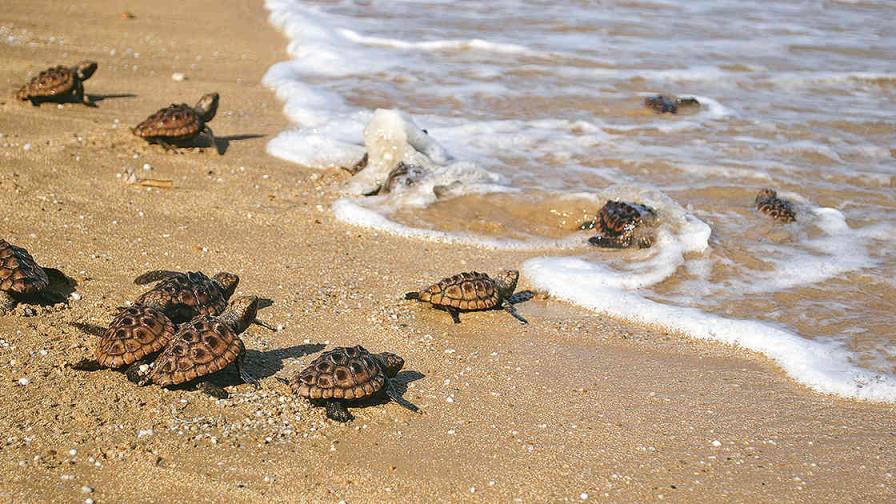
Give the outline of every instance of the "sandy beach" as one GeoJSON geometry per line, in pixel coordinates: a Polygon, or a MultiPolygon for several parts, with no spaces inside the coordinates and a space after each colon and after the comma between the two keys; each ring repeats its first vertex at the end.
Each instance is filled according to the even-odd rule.
{"type": "Polygon", "coordinates": [[[80,297],[65,308],[0,316],[0,502],[365,502],[655,502],[891,502],[896,499],[895,406],[855,401],[820,394],[796,383],[762,355],[594,314],[540,294],[517,307],[532,323],[523,327],[502,311],[468,315],[456,326],[447,314],[402,300],[404,293],[460,271],[514,268],[534,254],[409,240],[339,223],[328,210],[349,175],[341,170],[306,170],[266,154],[266,142],[288,123],[274,94],[259,83],[267,68],[286,57],[286,39],[269,24],[261,1],[132,2],[91,0],[63,6],[46,0],[13,0],[0,12],[0,77],[4,98],[0,99],[0,237],[29,250],[42,265],[58,268],[77,280],[80,297]],[[239,273],[239,294],[264,296],[275,302],[259,316],[282,331],[247,330],[248,369],[262,380],[259,391],[242,383],[232,369],[214,379],[233,393],[221,401],[191,390],[136,387],[117,371],[74,371],[68,365],[93,355],[95,338],[78,327],[106,324],[117,308],[144,291],[132,278],[149,269],[239,273]],[[296,397],[277,378],[290,378],[327,347],[358,344],[403,355],[407,364],[399,378],[406,398],[421,408],[418,415],[391,403],[354,409],[355,421],[341,426],[296,397]],[[128,128],[168,103],[191,103],[210,90],[221,93],[221,106],[212,124],[222,153],[208,147],[170,153],[132,137],[128,128]],[[12,97],[20,85],[45,67],[96,59],[100,68],[84,86],[98,105],[31,106],[12,97]],[[127,184],[128,168],[141,178],[172,180],[171,190],[127,184]]]}

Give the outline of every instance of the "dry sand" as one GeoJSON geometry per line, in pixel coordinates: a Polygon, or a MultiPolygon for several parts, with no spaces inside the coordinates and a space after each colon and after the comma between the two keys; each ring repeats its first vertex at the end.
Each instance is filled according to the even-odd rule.
{"type": "Polygon", "coordinates": [[[265,142],[287,123],[274,96],[258,82],[269,65],[285,57],[285,40],[269,26],[260,1],[126,2],[91,0],[74,5],[42,0],[5,1],[0,16],[0,81],[5,92],[0,117],[0,236],[27,248],[45,265],[59,267],[79,280],[80,299],[64,310],[0,317],[0,502],[202,502],[543,501],[804,502],[893,502],[896,467],[894,407],[842,400],[816,394],[790,381],[774,365],[756,355],[602,317],[541,297],[519,306],[533,324],[523,327],[503,312],[468,315],[456,326],[446,314],[402,301],[402,292],[463,269],[493,270],[519,264],[526,255],[404,240],[342,225],[326,211],[347,174],[304,170],[265,155],[265,142]],[[243,279],[238,293],[263,295],[276,301],[261,317],[284,328],[275,334],[254,327],[245,334],[251,371],[264,378],[257,393],[229,371],[217,379],[234,393],[231,399],[217,401],[194,391],[135,387],[119,372],[77,372],[64,365],[91,355],[94,341],[75,324],[105,324],[114,309],[143,290],[130,280],[145,269],[236,271],[243,279]],[[405,396],[422,408],[417,416],[393,404],[355,409],[356,421],[340,426],[293,397],[275,377],[290,377],[325,346],[360,344],[372,350],[392,350],[406,357],[405,396]],[[227,152],[197,149],[178,155],[140,144],[126,129],[171,101],[193,102],[211,89],[222,93],[221,109],[212,124],[227,152]],[[86,87],[89,94],[105,96],[94,110],[79,105],[30,107],[10,97],[31,72],[89,57],[101,66],[86,87]],[[117,174],[129,166],[145,177],[173,179],[171,191],[128,186],[117,174]],[[173,81],[173,72],[185,72],[187,81],[173,81]]]}

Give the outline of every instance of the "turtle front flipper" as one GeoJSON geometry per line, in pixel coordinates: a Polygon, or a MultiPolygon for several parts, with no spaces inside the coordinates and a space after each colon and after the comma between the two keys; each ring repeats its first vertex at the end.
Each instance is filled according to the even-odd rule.
{"type": "Polygon", "coordinates": [[[588,242],[593,245],[604,248],[610,248],[619,249],[628,247],[628,243],[619,237],[607,237],[599,234],[589,238],[588,242]]]}
{"type": "Polygon", "coordinates": [[[503,309],[511,315],[518,320],[524,325],[528,325],[528,321],[521,315],[518,312],[514,306],[510,302],[505,302],[502,306],[503,309]]]}
{"type": "Polygon", "coordinates": [[[329,419],[343,423],[348,422],[354,419],[354,417],[348,410],[342,402],[337,400],[329,400],[325,402],[326,411],[326,415],[329,419]]]}
{"type": "Polygon", "coordinates": [[[225,399],[229,398],[229,393],[222,387],[207,381],[202,381],[195,386],[196,390],[205,393],[205,394],[217,399],[225,399]]]}
{"type": "Polygon", "coordinates": [[[397,403],[403,407],[413,412],[419,412],[419,408],[402,397],[394,386],[393,382],[391,380],[387,380],[384,388],[385,392],[389,399],[397,403]]]}
{"type": "Polygon", "coordinates": [[[256,389],[260,388],[260,382],[252,375],[246,370],[245,365],[245,353],[241,353],[236,361],[236,365],[238,373],[243,382],[247,384],[253,385],[256,389]]]}
{"type": "Polygon", "coordinates": [[[125,372],[126,379],[139,386],[147,386],[150,382],[150,374],[148,365],[145,370],[140,368],[147,365],[147,360],[139,360],[129,365],[125,372]]]}
{"type": "Polygon", "coordinates": [[[161,270],[155,270],[153,271],[147,271],[134,279],[134,283],[138,285],[144,285],[157,282],[164,279],[181,274],[175,271],[161,270]]]}
{"type": "Polygon", "coordinates": [[[458,310],[452,307],[446,307],[446,311],[450,314],[454,323],[457,324],[461,323],[458,310]]]}
{"type": "Polygon", "coordinates": [[[76,85],[73,92],[73,96],[76,101],[82,103],[87,106],[92,108],[96,108],[97,106],[90,98],[89,96],[85,94],[83,82],[79,80],[76,85]]]}
{"type": "Polygon", "coordinates": [[[5,291],[0,291],[0,315],[10,311],[14,310],[17,304],[17,300],[9,293],[5,291]]]}
{"type": "Polygon", "coordinates": [[[223,154],[218,147],[214,134],[211,128],[207,124],[203,126],[202,132],[208,137],[211,147],[214,148],[219,155],[223,154]]]}

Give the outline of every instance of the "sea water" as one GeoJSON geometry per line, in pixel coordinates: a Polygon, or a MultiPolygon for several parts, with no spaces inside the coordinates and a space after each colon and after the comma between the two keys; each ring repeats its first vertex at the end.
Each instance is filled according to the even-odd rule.
{"type": "Polygon", "coordinates": [[[381,229],[405,237],[531,251],[531,259],[519,266],[528,282],[558,298],[610,315],[667,327],[693,337],[739,345],[766,354],[794,379],[818,391],[867,400],[896,402],[896,279],[896,29],[896,2],[872,1],[763,2],[634,0],[613,2],[321,1],[267,0],[271,22],[288,37],[290,60],[273,65],[263,80],[282,100],[293,125],[268,143],[270,154],[310,168],[351,167],[368,153],[368,165],[347,183],[331,211],[348,224],[381,229]],[[610,198],[641,202],[657,210],[660,223],[654,245],[649,249],[599,250],[587,244],[588,232],[576,230],[610,198]],[[753,209],[754,194],[766,186],[795,203],[797,222],[778,225],[753,209]],[[694,97],[702,104],[694,113],[657,115],[643,107],[644,97],[660,93],[694,97]],[[399,160],[421,167],[423,176],[406,175],[388,192],[381,189],[389,171],[399,160]]]}

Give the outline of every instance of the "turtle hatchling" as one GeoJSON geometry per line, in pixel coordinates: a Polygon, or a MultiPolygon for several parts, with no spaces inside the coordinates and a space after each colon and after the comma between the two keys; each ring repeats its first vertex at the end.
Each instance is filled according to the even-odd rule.
{"type": "Polygon", "coordinates": [[[5,239],[0,239],[0,314],[12,310],[18,303],[35,304],[52,304],[66,302],[66,296],[57,289],[60,282],[71,283],[68,278],[58,270],[39,266],[28,251],[9,243],[5,239]]]}
{"type": "Polygon", "coordinates": [[[97,63],[92,61],[83,61],[72,67],[58,66],[42,71],[16,93],[18,100],[29,101],[36,106],[43,102],[55,102],[59,103],[72,102],[79,102],[89,106],[95,106],[85,93],[83,83],[93,75],[97,68],[97,63]]]}
{"type": "Polygon", "coordinates": [[[519,277],[519,272],[515,270],[507,270],[493,278],[484,273],[474,272],[461,273],[444,279],[418,292],[410,292],[405,295],[405,299],[429,303],[435,308],[446,311],[450,314],[454,323],[460,323],[459,312],[482,311],[496,309],[503,309],[524,324],[529,323],[516,310],[513,305],[520,300],[514,294],[519,277]]]}
{"type": "MultiPolygon", "coordinates": [[[[244,382],[259,387],[258,381],[245,370],[244,362],[246,353],[245,345],[239,336],[253,323],[272,329],[268,325],[256,320],[260,300],[255,295],[235,298],[224,313],[217,316],[199,316],[180,326],[177,332],[154,363],[152,371],[139,382],[142,386],[150,382],[163,387],[168,387],[183,384],[220,371],[234,363],[240,377],[244,382]]],[[[227,398],[226,391],[208,382],[202,382],[197,386],[214,397],[227,398]]]]}
{"type": "Polygon", "coordinates": [[[297,374],[290,384],[295,395],[306,398],[316,405],[325,406],[327,418],[344,423],[354,418],[346,407],[352,403],[383,395],[412,411],[417,412],[418,408],[401,397],[394,386],[392,380],[404,366],[404,360],[396,354],[385,352],[371,355],[362,345],[353,347],[339,347],[323,353],[306,368],[297,374]]]}
{"type": "Polygon", "coordinates": [[[776,191],[766,188],[759,191],[755,200],[755,204],[758,211],[781,223],[790,223],[796,221],[796,212],[791,202],[777,197],[776,191]]]}
{"type": "Polygon", "coordinates": [[[579,228],[584,230],[597,228],[597,234],[589,239],[589,243],[598,247],[611,248],[628,248],[634,245],[640,248],[647,248],[651,246],[654,240],[653,231],[656,225],[656,211],[650,207],[643,204],[609,200],[600,210],[594,220],[582,224],[579,228]]]}
{"type": "Polygon", "coordinates": [[[159,282],[135,301],[139,304],[158,308],[175,323],[182,323],[200,315],[220,315],[227,307],[227,301],[233,294],[239,282],[239,276],[225,272],[218,273],[211,278],[200,272],[189,272],[185,273],[161,270],[145,272],[134,280],[135,284],[142,285],[159,282]]]}
{"type": "Polygon", "coordinates": [[[157,143],[170,150],[176,147],[190,145],[201,133],[205,133],[213,146],[215,146],[215,139],[212,131],[208,124],[215,116],[219,101],[219,93],[209,93],[202,97],[193,108],[184,103],[170,105],[153,114],[132,129],[133,134],[146,140],[150,143],[157,143]]]}
{"type": "Polygon", "coordinates": [[[692,97],[680,97],[665,95],[658,95],[645,98],[644,103],[646,107],[657,113],[667,113],[676,114],[680,111],[688,110],[689,111],[699,108],[700,104],[698,100],[692,97]]]}

